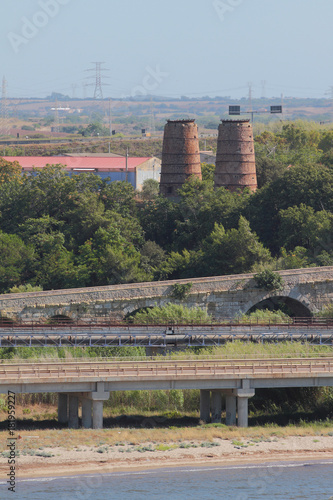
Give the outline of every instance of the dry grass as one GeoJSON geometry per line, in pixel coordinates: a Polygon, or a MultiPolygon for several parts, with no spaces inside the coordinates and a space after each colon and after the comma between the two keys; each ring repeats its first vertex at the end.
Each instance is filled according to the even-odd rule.
{"type": "MultiPolygon", "coordinates": [[[[191,427],[160,429],[131,429],[117,428],[98,430],[78,429],[20,431],[19,434],[22,438],[24,445],[28,445],[31,449],[43,447],[60,447],[68,450],[86,446],[96,447],[105,445],[114,446],[120,443],[127,445],[139,445],[147,443],[162,444],[170,444],[182,442],[211,442],[215,439],[219,439],[240,441],[252,439],[260,441],[264,441],[269,439],[295,436],[322,436],[333,435],[333,422],[320,422],[311,424],[297,425],[290,425],[286,427],[270,426],[254,427],[243,429],[233,427],[206,425],[191,427]]],[[[0,451],[5,450],[8,432],[2,431],[0,435],[0,451]]]]}

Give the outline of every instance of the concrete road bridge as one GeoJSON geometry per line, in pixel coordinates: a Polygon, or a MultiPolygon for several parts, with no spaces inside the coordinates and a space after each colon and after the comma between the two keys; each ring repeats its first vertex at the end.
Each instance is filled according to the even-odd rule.
{"type": "Polygon", "coordinates": [[[180,303],[190,307],[198,306],[204,309],[216,319],[233,318],[241,313],[245,313],[258,306],[264,305],[272,308],[277,304],[285,304],[297,316],[305,316],[309,317],[333,300],[333,267],[321,267],[293,270],[279,271],[284,283],[283,289],[277,292],[258,289],[252,274],[213,277],[168,281],[61,290],[5,295],[0,295],[0,316],[15,321],[32,322],[45,322],[52,318],[67,318],[73,321],[93,322],[118,321],[137,310],[157,305],[162,306],[170,302],[180,303]],[[174,285],[193,283],[189,293],[181,302],[173,298],[174,285]]]}
{"type": "Polygon", "coordinates": [[[225,395],[226,424],[248,427],[248,401],[259,388],[308,387],[333,386],[333,356],[322,356],[306,358],[260,359],[220,359],[212,358],[180,360],[164,359],[118,361],[101,359],[96,361],[69,360],[36,362],[4,363],[0,364],[0,392],[13,396],[20,393],[58,393],[58,421],[68,424],[70,428],[79,428],[79,402],[82,406],[82,424],[84,428],[93,428],[98,429],[103,427],[103,401],[109,400],[110,391],[144,390],[200,389],[200,416],[203,421],[221,422],[222,396],[225,395]]]}

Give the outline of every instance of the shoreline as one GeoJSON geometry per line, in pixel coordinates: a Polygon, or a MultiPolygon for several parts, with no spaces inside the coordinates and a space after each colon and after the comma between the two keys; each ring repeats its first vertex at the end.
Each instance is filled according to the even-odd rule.
{"type": "MultiPolygon", "coordinates": [[[[219,467],[249,465],[260,465],[278,463],[300,463],[333,461],[333,436],[290,436],[272,440],[267,440],[256,443],[249,439],[245,439],[243,444],[239,446],[229,439],[214,439],[212,447],[203,447],[203,442],[181,443],[179,448],[172,442],[159,445],[160,449],[141,451],[137,449],[121,449],[127,445],[110,447],[101,454],[101,448],[97,446],[70,450],[59,447],[43,448],[44,456],[19,455],[16,459],[16,472],[17,480],[26,479],[78,476],[90,474],[131,473],[140,473],[166,468],[176,468],[189,467],[193,468],[206,467],[219,467]]],[[[9,465],[6,458],[0,458],[0,481],[5,480],[9,465]]],[[[147,442],[147,447],[152,446],[147,442]]]]}

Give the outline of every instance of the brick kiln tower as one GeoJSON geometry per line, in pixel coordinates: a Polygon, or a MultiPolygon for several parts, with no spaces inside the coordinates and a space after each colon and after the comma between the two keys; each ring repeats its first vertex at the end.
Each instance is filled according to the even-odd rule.
{"type": "Polygon", "coordinates": [[[169,120],[165,126],[164,133],[160,187],[160,193],[168,197],[177,197],[177,191],[192,174],[201,180],[201,168],[199,148],[198,128],[194,120],[169,120]]]}
{"type": "Polygon", "coordinates": [[[219,126],[215,178],[215,187],[224,187],[234,192],[236,189],[248,187],[254,193],[257,188],[257,182],[253,134],[252,127],[248,120],[223,120],[219,126]]]}

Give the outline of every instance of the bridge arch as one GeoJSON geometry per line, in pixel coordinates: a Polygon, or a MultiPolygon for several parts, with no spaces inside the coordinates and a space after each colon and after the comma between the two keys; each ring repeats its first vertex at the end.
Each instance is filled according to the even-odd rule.
{"type": "Polygon", "coordinates": [[[274,296],[266,297],[259,301],[252,304],[253,305],[248,304],[247,307],[246,314],[253,312],[258,309],[281,310],[294,317],[312,317],[311,305],[305,300],[300,300],[287,296],[279,295],[281,296],[274,296]]]}
{"type": "Polygon", "coordinates": [[[57,314],[48,318],[48,323],[51,324],[65,324],[63,325],[71,324],[74,322],[73,319],[66,315],[62,314],[57,314]]]}
{"type": "Polygon", "coordinates": [[[9,326],[13,325],[15,321],[12,319],[8,317],[4,316],[0,316],[0,326],[9,326]]]}

